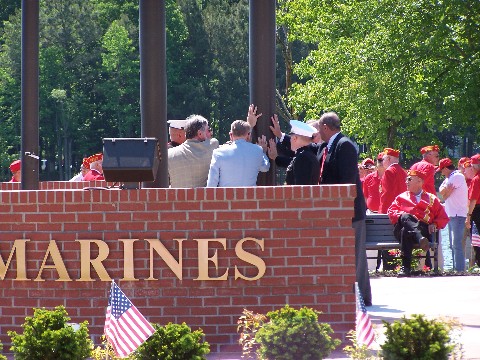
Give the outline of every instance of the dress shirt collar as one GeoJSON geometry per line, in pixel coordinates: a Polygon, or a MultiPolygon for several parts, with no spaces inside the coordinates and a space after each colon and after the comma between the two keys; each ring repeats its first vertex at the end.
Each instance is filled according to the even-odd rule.
{"type": "Polygon", "coordinates": [[[327,144],[328,151],[329,151],[335,139],[340,133],[341,132],[338,132],[333,135],[332,136],[329,140],[327,144]]]}

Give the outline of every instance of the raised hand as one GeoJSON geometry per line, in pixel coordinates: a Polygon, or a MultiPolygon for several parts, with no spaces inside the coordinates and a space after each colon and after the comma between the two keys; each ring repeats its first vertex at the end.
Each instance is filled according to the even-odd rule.
{"type": "Polygon", "coordinates": [[[260,136],[262,137],[258,137],[257,142],[258,145],[262,147],[263,152],[266,153],[268,148],[267,143],[266,136],[264,135],[260,136]]]}
{"type": "Polygon", "coordinates": [[[270,126],[270,129],[277,138],[281,138],[282,137],[282,133],[281,131],[279,122],[278,117],[275,113],[271,118],[271,119],[273,126],[270,126]]]}
{"type": "Polygon", "coordinates": [[[277,157],[278,155],[276,141],[274,138],[269,140],[268,153],[268,157],[273,160],[275,160],[277,157]]]}
{"type": "Polygon", "coordinates": [[[257,107],[253,104],[251,104],[248,109],[247,117],[247,121],[253,130],[253,127],[257,126],[256,125],[257,121],[260,116],[262,116],[262,113],[261,113],[257,115],[256,113],[257,111],[257,107]]]}

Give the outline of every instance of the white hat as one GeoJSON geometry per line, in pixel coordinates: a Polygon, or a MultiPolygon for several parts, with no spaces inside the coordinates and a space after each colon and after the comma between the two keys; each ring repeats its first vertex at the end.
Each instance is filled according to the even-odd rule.
{"type": "Polygon", "coordinates": [[[167,122],[171,128],[180,129],[184,129],[185,125],[187,120],[168,120],[167,122]]]}
{"type": "Polygon", "coordinates": [[[290,120],[291,129],[291,133],[302,136],[311,137],[318,131],[313,127],[303,122],[296,120],[290,120]]]}

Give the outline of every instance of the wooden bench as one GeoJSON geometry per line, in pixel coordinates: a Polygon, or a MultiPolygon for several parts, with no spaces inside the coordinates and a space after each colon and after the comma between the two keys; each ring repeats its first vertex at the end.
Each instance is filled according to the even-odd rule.
{"type": "MultiPolygon", "coordinates": [[[[380,250],[401,249],[401,245],[396,239],[393,232],[394,227],[391,223],[387,214],[366,214],[366,250],[380,250]]],[[[438,246],[439,232],[437,231],[434,236],[434,244],[433,248],[434,252],[433,258],[434,262],[434,271],[438,271],[438,246]]],[[[373,257],[366,256],[369,259],[377,258],[377,256],[373,257]]],[[[424,258],[426,256],[420,256],[424,258]]]]}

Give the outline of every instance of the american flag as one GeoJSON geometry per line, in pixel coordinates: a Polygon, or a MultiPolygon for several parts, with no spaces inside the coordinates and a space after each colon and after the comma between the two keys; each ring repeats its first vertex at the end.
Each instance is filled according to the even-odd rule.
{"type": "Polygon", "coordinates": [[[474,222],[472,222],[472,230],[471,241],[471,245],[474,246],[480,247],[480,236],[477,228],[474,222]]]}
{"type": "Polygon", "coordinates": [[[153,334],[155,330],[152,326],[143,316],[114,282],[112,283],[106,314],[104,333],[109,343],[113,348],[117,357],[124,358],[134,351],[146,340],[153,334]]]}
{"type": "Polygon", "coordinates": [[[374,340],[375,336],[371,321],[369,316],[366,310],[363,298],[359,290],[358,283],[355,283],[356,307],[356,336],[358,345],[366,345],[368,348],[374,340]]]}

